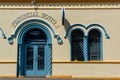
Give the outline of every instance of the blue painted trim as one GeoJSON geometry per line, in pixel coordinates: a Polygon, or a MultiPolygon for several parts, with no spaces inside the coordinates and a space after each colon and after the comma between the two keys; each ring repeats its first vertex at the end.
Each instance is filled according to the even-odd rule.
{"type": "MultiPolygon", "coordinates": [[[[71,49],[70,54],[70,60],[72,60],[72,48],[71,45],[72,47],[71,43],[72,43],[71,35],[74,30],[79,30],[83,32],[83,33],[85,37],[85,31],[79,28],[71,29],[74,27],[79,26],[83,28],[85,28],[85,26],[81,24],[77,24],[73,25],[69,28],[68,29],[66,35],[63,37],[66,38],[68,37],[68,34],[70,34],[70,51],[71,49]]],[[[84,39],[83,41],[83,47],[84,47],[84,39]]],[[[83,48],[83,49],[84,49],[84,48],[83,48]]]]}
{"type": "MultiPolygon", "coordinates": [[[[31,23],[27,24],[27,22],[25,25],[25,22],[22,26],[21,24],[22,30],[21,28],[18,36],[18,46],[19,44],[18,48],[19,52],[18,50],[18,59],[19,57],[18,64],[18,76],[24,75],[23,76],[25,75],[24,71],[25,71],[23,67],[25,65],[21,64],[25,62],[22,61],[24,61],[22,56],[23,56],[22,52],[23,53],[22,51],[24,50],[23,46],[24,48],[24,44],[23,40],[25,36],[25,35],[27,32],[28,31],[32,29],[36,28],[40,29],[44,31],[47,37],[47,44],[45,45],[49,45],[52,44],[52,38],[50,34],[50,30],[49,32],[48,27],[47,29],[44,25],[36,23],[31,23]]],[[[49,65],[47,65],[47,68],[50,68],[48,69],[47,70],[47,75],[52,75],[52,71],[51,68],[52,70],[51,64],[52,66],[51,62],[52,64],[52,50],[51,52],[49,51],[53,49],[52,48],[48,51],[50,52],[46,55],[50,55],[46,57],[48,58],[45,58],[50,60],[48,61],[47,59],[47,61],[49,65]]],[[[11,37],[11,38],[15,38],[13,37],[15,36],[11,37]]],[[[17,33],[18,35],[18,32],[17,33]]]]}
{"type": "Polygon", "coordinates": [[[1,27],[0,30],[0,31],[2,34],[3,39],[6,39],[7,38],[3,30],[2,29],[1,27]]]}
{"type": "MultiPolygon", "coordinates": [[[[88,24],[87,31],[90,27],[91,28],[90,31],[93,29],[95,29],[99,31],[101,36],[100,37],[100,54],[101,52],[100,56],[100,60],[103,60],[103,39],[101,38],[103,38],[101,30],[99,28],[101,28],[103,30],[104,34],[107,39],[110,39],[110,37],[105,29],[102,25],[98,24],[90,24],[89,26],[88,24]],[[97,26],[98,28],[94,28],[94,26],[97,26]],[[93,28],[92,29],[92,27],[93,27],[93,28]]],[[[89,32],[88,31],[88,33],[89,33],[89,32]]]]}
{"type": "Polygon", "coordinates": [[[100,49],[101,53],[100,56],[100,60],[103,60],[103,38],[101,33],[100,40],[101,43],[100,44],[100,49]]]}
{"type": "Polygon", "coordinates": [[[57,39],[57,43],[60,44],[64,43],[63,42],[62,38],[58,35],[53,36],[57,39]]]}
{"type": "Polygon", "coordinates": [[[84,48],[84,61],[88,61],[88,36],[84,36],[84,44],[83,42],[84,46],[83,45],[84,48]]]}
{"type": "Polygon", "coordinates": [[[64,37],[66,39],[67,38],[70,31],[73,27],[78,26],[85,28],[85,26],[81,24],[76,24],[72,25],[68,28],[64,37]]]}
{"type": "Polygon", "coordinates": [[[18,65],[17,69],[18,73],[17,71],[17,76],[22,76],[26,73],[23,72],[25,71],[23,67],[25,65],[21,63],[24,63],[24,57],[23,59],[24,55],[21,54],[25,52],[23,52],[24,46],[24,44],[18,44],[18,58],[17,61],[18,59],[17,67],[18,65]]]}
{"type": "Polygon", "coordinates": [[[96,26],[102,29],[106,38],[109,39],[110,39],[110,37],[105,29],[102,25],[98,24],[92,24],[88,25],[86,29],[88,30],[90,28],[96,26]]]}
{"type": "MultiPolygon", "coordinates": [[[[79,26],[85,29],[86,31],[88,31],[89,34],[89,31],[91,31],[92,29],[97,29],[100,33],[101,36],[100,36],[100,60],[103,60],[103,41],[102,41],[102,32],[100,31],[103,30],[105,36],[107,39],[110,39],[109,35],[108,34],[107,32],[103,26],[99,24],[90,24],[90,25],[88,25],[86,28],[84,25],[81,24],[75,24],[70,26],[67,30],[65,35],[64,38],[67,38],[69,33],[70,33],[70,37],[71,37],[72,32],[77,29],[83,30],[77,27],[77,28],[76,28],[72,30],[72,28],[76,27],[76,26],[79,26]],[[96,26],[95,28],[94,26],[96,26]],[[99,28],[101,28],[99,29],[99,28]],[[93,27],[93,28],[92,27],[93,27]],[[91,28],[91,29],[90,29],[91,28]],[[90,29],[90,30],[89,30],[90,29]],[[101,29],[101,30],[100,29],[101,29]],[[89,30],[89,31],[88,31],[89,30]]],[[[84,32],[84,59],[85,61],[88,61],[88,36],[90,36],[88,34],[86,35],[86,32],[84,32]]],[[[70,57],[72,61],[72,48],[70,47],[70,50],[71,50],[71,56],[70,57]]],[[[70,43],[73,43],[71,42],[72,41],[71,38],[70,38],[70,43]]],[[[71,46],[73,46],[71,45],[71,46]]]]}
{"type": "Polygon", "coordinates": [[[56,35],[54,31],[50,25],[44,21],[42,20],[34,19],[30,19],[32,20],[28,20],[20,25],[15,31],[13,35],[14,35],[15,38],[20,30],[21,28],[22,30],[23,25],[34,23],[40,23],[45,25],[45,27],[48,27],[51,31],[54,36],[56,35]]]}
{"type": "Polygon", "coordinates": [[[47,23],[45,21],[36,19],[30,19],[32,20],[28,20],[26,21],[16,28],[15,32],[8,38],[8,42],[11,44],[15,43],[14,42],[13,39],[16,38],[20,31],[26,26],[30,24],[34,24],[33,23],[41,25],[49,29],[50,31],[51,33],[52,31],[52,35],[57,39],[58,44],[61,44],[62,42],[62,38],[54,32],[53,28],[47,23]],[[57,36],[59,37],[56,37],[57,36]]]}
{"type": "Polygon", "coordinates": [[[50,44],[47,45],[48,49],[47,47],[48,50],[47,51],[48,55],[47,53],[47,62],[48,62],[46,66],[47,66],[47,74],[48,76],[52,75],[52,64],[51,66],[52,58],[52,45],[50,44]]]}
{"type": "Polygon", "coordinates": [[[82,24],[74,24],[72,25],[68,28],[64,37],[65,38],[67,38],[70,31],[73,27],[78,26],[79,26],[85,29],[86,30],[90,29],[90,28],[95,26],[102,29],[106,38],[109,39],[110,39],[110,37],[107,32],[106,30],[102,25],[98,24],[91,24],[87,26],[87,27],[82,24]]]}
{"type": "MultiPolygon", "coordinates": [[[[85,36],[85,34],[84,31],[79,28],[75,28],[74,30],[71,31],[71,33],[70,33],[70,45],[71,47],[70,48],[71,51],[70,51],[70,54],[71,56],[70,56],[70,60],[72,61],[72,38],[71,35],[72,35],[72,33],[74,30],[79,30],[83,32],[83,35],[84,35],[83,37],[83,49],[84,49],[84,47],[85,45],[84,45],[84,36],[85,36]]],[[[88,58],[86,58],[85,53],[83,53],[84,54],[84,60],[88,58]]],[[[83,51],[85,51],[83,50],[83,51]]]]}
{"type": "Polygon", "coordinates": [[[20,55],[22,51],[21,52],[22,46],[20,45],[18,45],[18,61],[19,61],[17,65],[18,66],[17,69],[18,73],[17,71],[17,75],[22,76],[22,72],[21,69],[22,71],[21,66],[21,56],[20,55]]]}
{"type": "MultiPolygon", "coordinates": [[[[103,60],[103,44],[102,37],[102,33],[99,29],[95,28],[93,28],[89,30],[88,35],[89,37],[89,32],[92,30],[97,30],[100,34],[100,60],[103,60]]],[[[88,44],[89,44],[89,43],[88,42],[88,44]]]]}
{"type": "Polygon", "coordinates": [[[53,42],[51,40],[51,35],[47,33],[50,33],[48,29],[42,25],[33,23],[30,24],[26,26],[26,27],[22,29],[18,37],[19,40],[18,41],[19,44],[23,43],[22,42],[22,37],[24,37],[24,35],[26,32],[27,31],[31,29],[37,28],[43,30],[47,36],[48,42],[49,43],[53,42]]]}

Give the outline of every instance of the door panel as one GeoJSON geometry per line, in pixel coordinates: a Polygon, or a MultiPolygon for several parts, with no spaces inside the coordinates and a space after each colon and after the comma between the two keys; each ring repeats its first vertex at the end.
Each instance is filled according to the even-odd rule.
{"type": "Polygon", "coordinates": [[[34,46],[29,46],[31,45],[27,46],[26,47],[26,52],[25,50],[26,54],[26,56],[25,60],[26,58],[25,63],[26,67],[25,65],[26,75],[29,76],[34,75],[35,74],[34,69],[35,71],[34,62],[35,62],[34,58],[35,60],[34,56],[35,50],[34,46]]]}
{"type": "Polygon", "coordinates": [[[45,51],[46,47],[45,45],[26,45],[26,67],[25,65],[26,72],[26,76],[45,76],[46,74],[46,65],[45,67],[46,61],[45,59],[46,55],[46,49],[45,51]]]}
{"type": "Polygon", "coordinates": [[[44,62],[45,64],[44,60],[45,61],[44,59],[45,55],[44,52],[45,52],[44,49],[45,51],[44,46],[40,46],[38,47],[38,51],[37,58],[38,56],[37,60],[38,58],[37,65],[37,69],[40,70],[44,70],[44,65],[45,67],[44,62]]]}
{"type": "Polygon", "coordinates": [[[34,61],[33,52],[33,47],[32,46],[28,46],[27,48],[26,61],[26,69],[29,70],[33,70],[33,59],[34,61]]]}

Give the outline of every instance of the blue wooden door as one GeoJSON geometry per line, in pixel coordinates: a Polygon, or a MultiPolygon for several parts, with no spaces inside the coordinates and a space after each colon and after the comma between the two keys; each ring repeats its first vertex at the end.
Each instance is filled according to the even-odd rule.
{"type": "Polygon", "coordinates": [[[26,45],[26,51],[25,49],[26,53],[26,55],[25,62],[26,60],[25,64],[26,76],[45,76],[47,74],[46,71],[46,46],[44,45],[26,45]]]}

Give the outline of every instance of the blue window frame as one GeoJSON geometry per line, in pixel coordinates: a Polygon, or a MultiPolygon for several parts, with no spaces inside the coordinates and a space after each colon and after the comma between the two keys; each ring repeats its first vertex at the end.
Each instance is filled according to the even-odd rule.
{"type": "Polygon", "coordinates": [[[85,61],[90,60],[88,61],[93,60],[101,60],[102,58],[102,41],[101,32],[98,30],[93,28],[93,29],[90,30],[88,34],[88,36],[84,36],[84,34],[82,30],[78,29],[73,30],[71,34],[71,50],[72,48],[71,59],[73,61],[75,60],[80,61],[85,61]]]}
{"type": "Polygon", "coordinates": [[[102,25],[98,24],[91,24],[87,26],[85,26],[81,24],[74,24],[72,25],[68,28],[64,37],[66,40],[67,38],[70,39],[71,43],[71,61],[78,60],[78,61],[82,61],[85,60],[83,61],[98,60],[103,60],[103,54],[102,35],[103,34],[105,35],[106,39],[110,39],[110,37],[105,29],[102,25]],[[77,40],[78,42],[77,41],[75,45],[75,41],[74,38],[77,38],[79,35],[79,38],[83,38],[81,40],[77,40]],[[75,48],[78,44],[79,46],[79,48],[75,48]],[[82,55],[79,54],[82,53],[82,55]]]}
{"type": "Polygon", "coordinates": [[[80,61],[84,61],[84,53],[83,46],[84,34],[81,30],[77,29],[78,30],[74,30],[71,35],[71,39],[72,45],[71,43],[72,51],[72,55],[71,53],[72,57],[72,61],[76,60],[80,61]]]}
{"type": "Polygon", "coordinates": [[[101,40],[101,34],[97,29],[94,29],[90,30],[88,38],[88,60],[101,60],[101,55],[102,57],[101,50],[102,46],[101,45],[102,41],[101,40]]]}

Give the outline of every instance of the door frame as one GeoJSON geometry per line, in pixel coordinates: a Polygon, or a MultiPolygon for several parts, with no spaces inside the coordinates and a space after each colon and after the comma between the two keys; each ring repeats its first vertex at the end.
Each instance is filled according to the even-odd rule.
{"type": "Polygon", "coordinates": [[[44,31],[47,37],[47,42],[46,46],[47,44],[47,49],[48,49],[50,50],[47,50],[46,55],[47,53],[47,62],[46,66],[47,64],[46,75],[44,76],[51,76],[52,74],[52,40],[51,35],[49,30],[46,26],[41,24],[42,23],[38,23],[33,21],[33,22],[28,23],[30,24],[25,24],[21,25],[25,27],[20,31],[20,32],[18,36],[18,61],[17,68],[18,66],[17,71],[17,76],[26,76],[25,72],[23,71],[25,71],[24,68],[25,65],[23,64],[24,62],[23,56],[25,45],[23,41],[24,37],[28,30],[36,28],[38,28],[44,31]]]}

